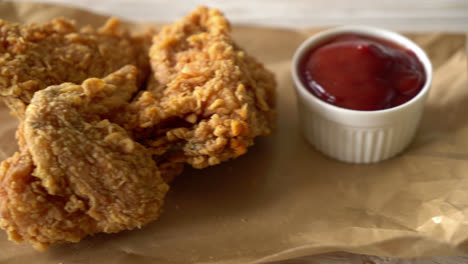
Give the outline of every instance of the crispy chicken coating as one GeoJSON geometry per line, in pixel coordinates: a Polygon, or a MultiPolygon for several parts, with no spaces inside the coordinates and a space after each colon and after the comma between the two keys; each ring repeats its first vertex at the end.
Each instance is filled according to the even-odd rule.
{"type": "Polygon", "coordinates": [[[20,150],[0,165],[0,227],[6,230],[11,240],[18,242],[27,241],[40,251],[55,243],[76,242],[88,235],[100,232],[111,233],[143,226],[159,216],[164,198],[169,188],[166,183],[181,173],[186,162],[196,168],[204,168],[244,154],[256,137],[270,134],[273,128],[276,85],[273,74],[234,43],[230,35],[230,25],[218,10],[200,7],[181,20],[165,28],[153,38],[151,48],[148,36],[134,37],[120,28],[118,20],[110,19],[105,26],[97,30],[90,27],[78,29],[74,23],[62,18],[40,25],[22,25],[0,21],[0,95],[21,121],[17,134],[20,150]],[[138,93],[143,83],[147,89],[138,93]],[[151,66],[152,74],[147,78],[151,66]]]}
{"type": "Polygon", "coordinates": [[[25,118],[18,132],[21,151],[2,163],[0,169],[0,227],[7,231],[10,239],[17,242],[26,241],[32,243],[36,249],[46,249],[51,243],[70,242],[77,242],[86,235],[101,232],[111,233],[127,229],[138,228],[158,218],[168,186],[162,178],[150,151],[132,139],[122,127],[112,122],[137,89],[137,69],[132,66],[127,66],[103,79],[91,78],[78,85],[67,83],[55,86],[36,92],[25,114],[25,118]]]}
{"type": "Polygon", "coordinates": [[[151,148],[155,156],[170,163],[186,162],[197,168],[204,168],[244,154],[253,143],[254,137],[271,134],[274,117],[275,91],[276,85],[273,74],[234,43],[231,37],[229,23],[218,10],[200,7],[181,20],[164,28],[154,38],[150,53],[153,75],[148,85],[147,91],[141,93],[137,99],[131,104],[130,111],[133,115],[127,127],[133,131],[135,137],[151,148]]]}
{"type": "Polygon", "coordinates": [[[0,20],[0,95],[11,109],[13,114],[24,120],[24,111],[32,98],[34,93],[51,85],[57,85],[65,82],[80,83],[90,77],[103,77],[115,71],[128,64],[135,65],[143,72],[149,71],[149,65],[147,53],[151,38],[145,35],[133,37],[125,30],[120,27],[120,21],[114,18],[109,19],[103,27],[96,29],[89,26],[77,29],[74,22],[63,18],[57,18],[48,23],[38,25],[34,24],[28,25],[18,24],[0,20]]]}

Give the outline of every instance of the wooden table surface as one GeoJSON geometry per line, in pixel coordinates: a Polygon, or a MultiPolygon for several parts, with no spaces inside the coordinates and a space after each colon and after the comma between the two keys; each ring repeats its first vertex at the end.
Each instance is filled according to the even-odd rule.
{"type": "MultiPolygon", "coordinates": [[[[181,17],[198,5],[205,5],[221,9],[234,24],[249,24],[291,28],[304,28],[330,26],[349,24],[363,24],[384,27],[391,29],[403,31],[435,31],[468,32],[468,0],[313,0],[238,0],[232,1],[196,0],[98,0],[41,0],[35,2],[43,2],[67,4],[88,9],[103,14],[114,15],[134,21],[159,22],[169,22],[181,17]]],[[[364,256],[345,253],[333,253],[281,262],[285,264],[313,263],[328,264],[425,264],[432,263],[451,264],[468,263],[468,257],[446,257],[406,260],[382,257],[364,256]]]]}

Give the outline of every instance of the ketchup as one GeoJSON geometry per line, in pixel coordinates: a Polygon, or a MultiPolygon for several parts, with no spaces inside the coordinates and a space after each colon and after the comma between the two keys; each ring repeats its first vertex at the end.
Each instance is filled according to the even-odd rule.
{"type": "Polygon", "coordinates": [[[393,43],[383,40],[355,34],[343,34],[310,51],[303,57],[299,70],[302,81],[309,91],[320,99],[331,104],[344,108],[356,110],[380,110],[398,106],[408,101],[418,94],[424,85],[426,78],[423,66],[412,51],[393,43]]]}

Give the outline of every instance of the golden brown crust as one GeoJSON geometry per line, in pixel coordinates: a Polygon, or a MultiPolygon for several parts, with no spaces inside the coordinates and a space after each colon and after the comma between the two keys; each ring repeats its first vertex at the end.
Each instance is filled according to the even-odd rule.
{"type": "Polygon", "coordinates": [[[161,32],[154,37],[150,53],[151,63],[154,74],[154,80],[150,80],[147,91],[142,93],[131,105],[131,111],[135,114],[131,121],[130,127],[134,132],[135,136],[153,148],[155,153],[161,154],[168,153],[180,160],[182,155],[184,160],[196,168],[203,168],[244,154],[256,136],[267,135],[271,132],[274,115],[274,97],[276,84],[272,73],[238,47],[231,38],[229,23],[218,10],[200,7],[183,19],[169,26],[164,27],[161,32]]]}
{"type": "Polygon", "coordinates": [[[96,29],[89,26],[80,29],[75,26],[74,22],[63,18],[57,18],[48,23],[38,25],[34,24],[26,25],[11,23],[0,20],[0,96],[5,97],[8,106],[12,108],[12,113],[22,119],[24,115],[24,110],[31,100],[34,93],[51,85],[57,85],[65,82],[80,83],[90,77],[103,77],[119,69],[123,66],[129,64],[137,66],[141,71],[145,72],[149,69],[147,56],[145,50],[147,37],[133,37],[120,27],[120,21],[114,18],[109,19],[103,27],[96,29]]]}
{"type": "Polygon", "coordinates": [[[113,232],[140,227],[157,218],[160,212],[168,187],[162,179],[158,168],[152,158],[151,152],[131,138],[123,128],[103,117],[112,119],[118,109],[127,103],[131,96],[137,89],[137,69],[132,66],[127,66],[103,79],[90,78],[81,85],[67,83],[57,86],[52,86],[36,93],[27,109],[25,119],[18,133],[23,151],[3,163],[0,172],[0,226],[8,232],[11,240],[18,241],[26,240],[40,250],[52,243],[65,242],[76,242],[88,234],[99,232],[113,232]]]}
{"type": "Polygon", "coordinates": [[[24,152],[21,154],[17,153],[2,163],[0,167],[0,227],[6,230],[11,241],[20,242],[24,240],[30,241],[37,250],[44,250],[51,242],[62,242],[66,241],[75,242],[79,241],[85,235],[97,232],[96,222],[81,212],[69,213],[65,210],[66,204],[66,200],[59,197],[49,195],[43,187],[39,179],[33,176],[34,167],[30,153],[24,152]]]}
{"type": "Polygon", "coordinates": [[[173,25],[165,27],[153,40],[149,55],[148,35],[133,37],[120,29],[118,20],[110,19],[105,26],[97,30],[90,27],[77,29],[73,23],[65,19],[57,19],[42,25],[21,25],[0,21],[0,94],[21,122],[17,134],[20,151],[0,165],[0,227],[6,230],[11,240],[31,242],[37,249],[46,249],[51,243],[75,242],[87,235],[99,232],[116,232],[141,226],[157,218],[169,187],[165,184],[181,173],[186,162],[196,168],[204,168],[244,154],[257,136],[269,135],[273,126],[276,82],[272,73],[236,45],[231,38],[229,23],[218,10],[201,7],[173,25]],[[144,73],[150,62],[154,73],[146,80],[144,73]],[[132,99],[145,81],[148,88],[132,99]]]}

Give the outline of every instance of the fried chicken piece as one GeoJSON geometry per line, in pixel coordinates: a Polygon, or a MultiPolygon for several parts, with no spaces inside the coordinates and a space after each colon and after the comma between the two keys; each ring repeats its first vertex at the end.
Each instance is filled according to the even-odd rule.
{"type": "Polygon", "coordinates": [[[77,29],[74,22],[63,18],[57,18],[48,23],[39,25],[35,24],[27,25],[12,23],[0,20],[0,95],[11,109],[13,114],[24,120],[24,112],[35,92],[51,85],[57,85],[65,82],[80,83],[90,77],[103,77],[115,71],[128,64],[135,65],[143,72],[149,72],[149,59],[147,55],[147,50],[151,42],[151,37],[147,35],[132,36],[125,30],[120,27],[120,21],[114,18],[109,19],[103,27],[96,29],[89,26],[77,29]]]}
{"type": "Polygon", "coordinates": [[[27,109],[24,120],[18,132],[21,146],[21,151],[2,163],[0,170],[0,227],[7,231],[10,239],[17,242],[26,241],[32,243],[36,249],[46,249],[50,244],[65,242],[77,242],[86,235],[101,232],[111,233],[143,226],[158,217],[168,186],[162,179],[150,151],[130,138],[127,132],[121,127],[105,118],[114,119],[137,89],[137,69],[132,66],[127,66],[103,79],[91,78],[78,85],[70,83],[50,87],[36,93],[27,109]]]}
{"type": "Polygon", "coordinates": [[[275,90],[276,86],[273,74],[234,43],[230,35],[230,26],[228,22],[218,10],[199,7],[186,17],[172,25],[164,27],[154,38],[150,53],[151,64],[154,75],[147,88],[131,105],[130,111],[134,116],[130,120],[129,129],[134,132],[135,137],[151,148],[156,156],[161,155],[170,163],[187,162],[196,168],[203,168],[244,154],[249,146],[253,145],[255,137],[270,134],[274,118],[275,90]]]}

